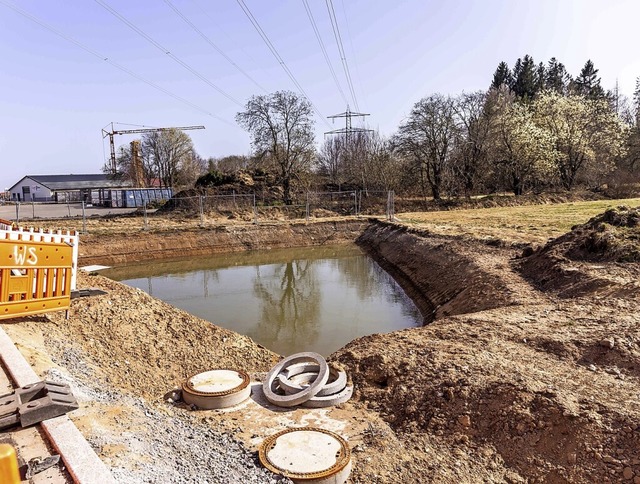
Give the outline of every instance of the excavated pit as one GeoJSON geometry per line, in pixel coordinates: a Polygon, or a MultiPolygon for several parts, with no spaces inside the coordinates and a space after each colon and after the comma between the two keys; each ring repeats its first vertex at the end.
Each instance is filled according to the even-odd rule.
{"type": "MultiPolygon", "coordinates": [[[[559,299],[521,276],[513,249],[461,239],[435,236],[395,224],[367,221],[295,225],[226,227],[210,230],[142,234],[138,237],[85,237],[81,246],[81,263],[116,263],[249,249],[346,243],[355,241],[396,278],[432,323],[422,327],[356,339],[328,358],[343,365],[356,387],[352,400],[330,414],[355,451],[353,482],[414,482],[615,482],[640,480],[640,402],[638,398],[640,354],[640,294],[636,276],[639,264],[624,269],[603,263],[591,271],[615,270],[610,283],[629,291],[583,292],[580,297],[559,299]]],[[[48,363],[40,350],[84,384],[99,383],[147,400],[157,408],[182,418],[181,409],[168,408],[159,395],[191,374],[216,365],[243,368],[250,372],[268,371],[278,357],[246,337],[209,324],[138,291],[98,276],[81,276],[83,285],[102,287],[109,294],[75,301],[69,321],[59,314],[2,325],[23,350],[32,352],[29,360],[45,369],[48,363]]],[[[120,409],[126,419],[89,406],[83,431],[97,443],[110,428],[114,437],[135,432],[136,440],[151,441],[163,431],[147,431],[148,418],[131,427],[129,411],[120,409]]],[[[202,416],[203,424],[238,436],[249,449],[275,418],[289,417],[269,413],[265,420],[242,421],[243,415],[202,416]]],[[[100,449],[101,457],[112,458],[112,465],[125,465],[134,445],[124,441],[122,454],[109,457],[107,446],[100,449]]],[[[305,412],[296,411],[296,425],[309,425],[305,412]]],[[[158,445],[149,445],[151,461],[158,445]]]]}

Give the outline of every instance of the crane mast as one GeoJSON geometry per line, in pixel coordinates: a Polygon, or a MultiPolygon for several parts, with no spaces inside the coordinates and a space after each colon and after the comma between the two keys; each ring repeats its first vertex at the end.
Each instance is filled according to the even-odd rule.
{"type": "Polygon", "coordinates": [[[111,123],[111,130],[109,131],[103,128],[102,131],[103,139],[109,136],[110,150],[110,166],[112,174],[116,174],[117,170],[114,137],[115,135],[132,134],[139,134],[143,133],[167,131],[174,129],[183,131],[188,130],[205,129],[205,126],[194,126],[176,127],[154,128],[145,128],[122,130],[114,130],[113,123],[111,123]]]}

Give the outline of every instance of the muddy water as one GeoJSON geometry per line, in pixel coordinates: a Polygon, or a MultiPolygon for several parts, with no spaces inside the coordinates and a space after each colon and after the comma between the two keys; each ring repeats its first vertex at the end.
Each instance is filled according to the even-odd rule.
{"type": "Polygon", "coordinates": [[[422,318],[418,309],[393,279],[371,259],[354,246],[310,248],[248,252],[177,261],[153,263],[110,269],[104,275],[141,289],[156,297],[209,321],[248,336],[264,346],[283,355],[301,351],[316,351],[326,356],[357,337],[421,325],[422,318]]]}

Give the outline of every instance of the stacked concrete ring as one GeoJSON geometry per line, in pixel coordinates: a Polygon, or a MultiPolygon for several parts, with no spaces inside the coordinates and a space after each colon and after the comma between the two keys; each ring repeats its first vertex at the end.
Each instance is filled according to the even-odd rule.
{"type": "Polygon", "coordinates": [[[291,407],[299,405],[316,396],[322,389],[329,379],[329,368],[324,358],[316,352],[302,352],[290,356],[284,359],[275,366],[268,374],[263,384],[263,392],[268,401],[275,405],[283,407],[291,407]],[[308,363],[310,362],[315,363],[319,368],[316,379],[306,388],[296,394],[290,395],[279,395],[274,392],[274,383],[284,368],[297,363],[308,363]]]}

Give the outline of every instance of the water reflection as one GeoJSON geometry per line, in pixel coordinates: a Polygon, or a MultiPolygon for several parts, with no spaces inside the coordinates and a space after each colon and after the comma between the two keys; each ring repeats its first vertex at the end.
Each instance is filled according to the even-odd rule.
{"type": "Polygon", "coordinates": [[[315,272],[315,260],[305,259],[274,266],[271,275],[269,270],[261,271],[260,266],[256,267],[256,275],[253,286],[255,295],[260,299],[261,307],[261,316],[255,329],[250,331],[248,335],[257,340],[262,340],[262,344],[270,348],[299,348],[303,351],[309,350],[311,345],[318,340],[318,323],[321,317],[322,294],[317,276],[315,272]]]}
{"type": "Polygon", "coordinates": [[[421,325],[422,318],[417,308],[390,276],[356,246],[277,250],[237,254],[110,269],[105,275],[146,291],[152,295],[210,321],[249,336],[261,344],[281,354],[289,354],[299,351],[316,351],[326,356],[358,336],[421,325]]]}

